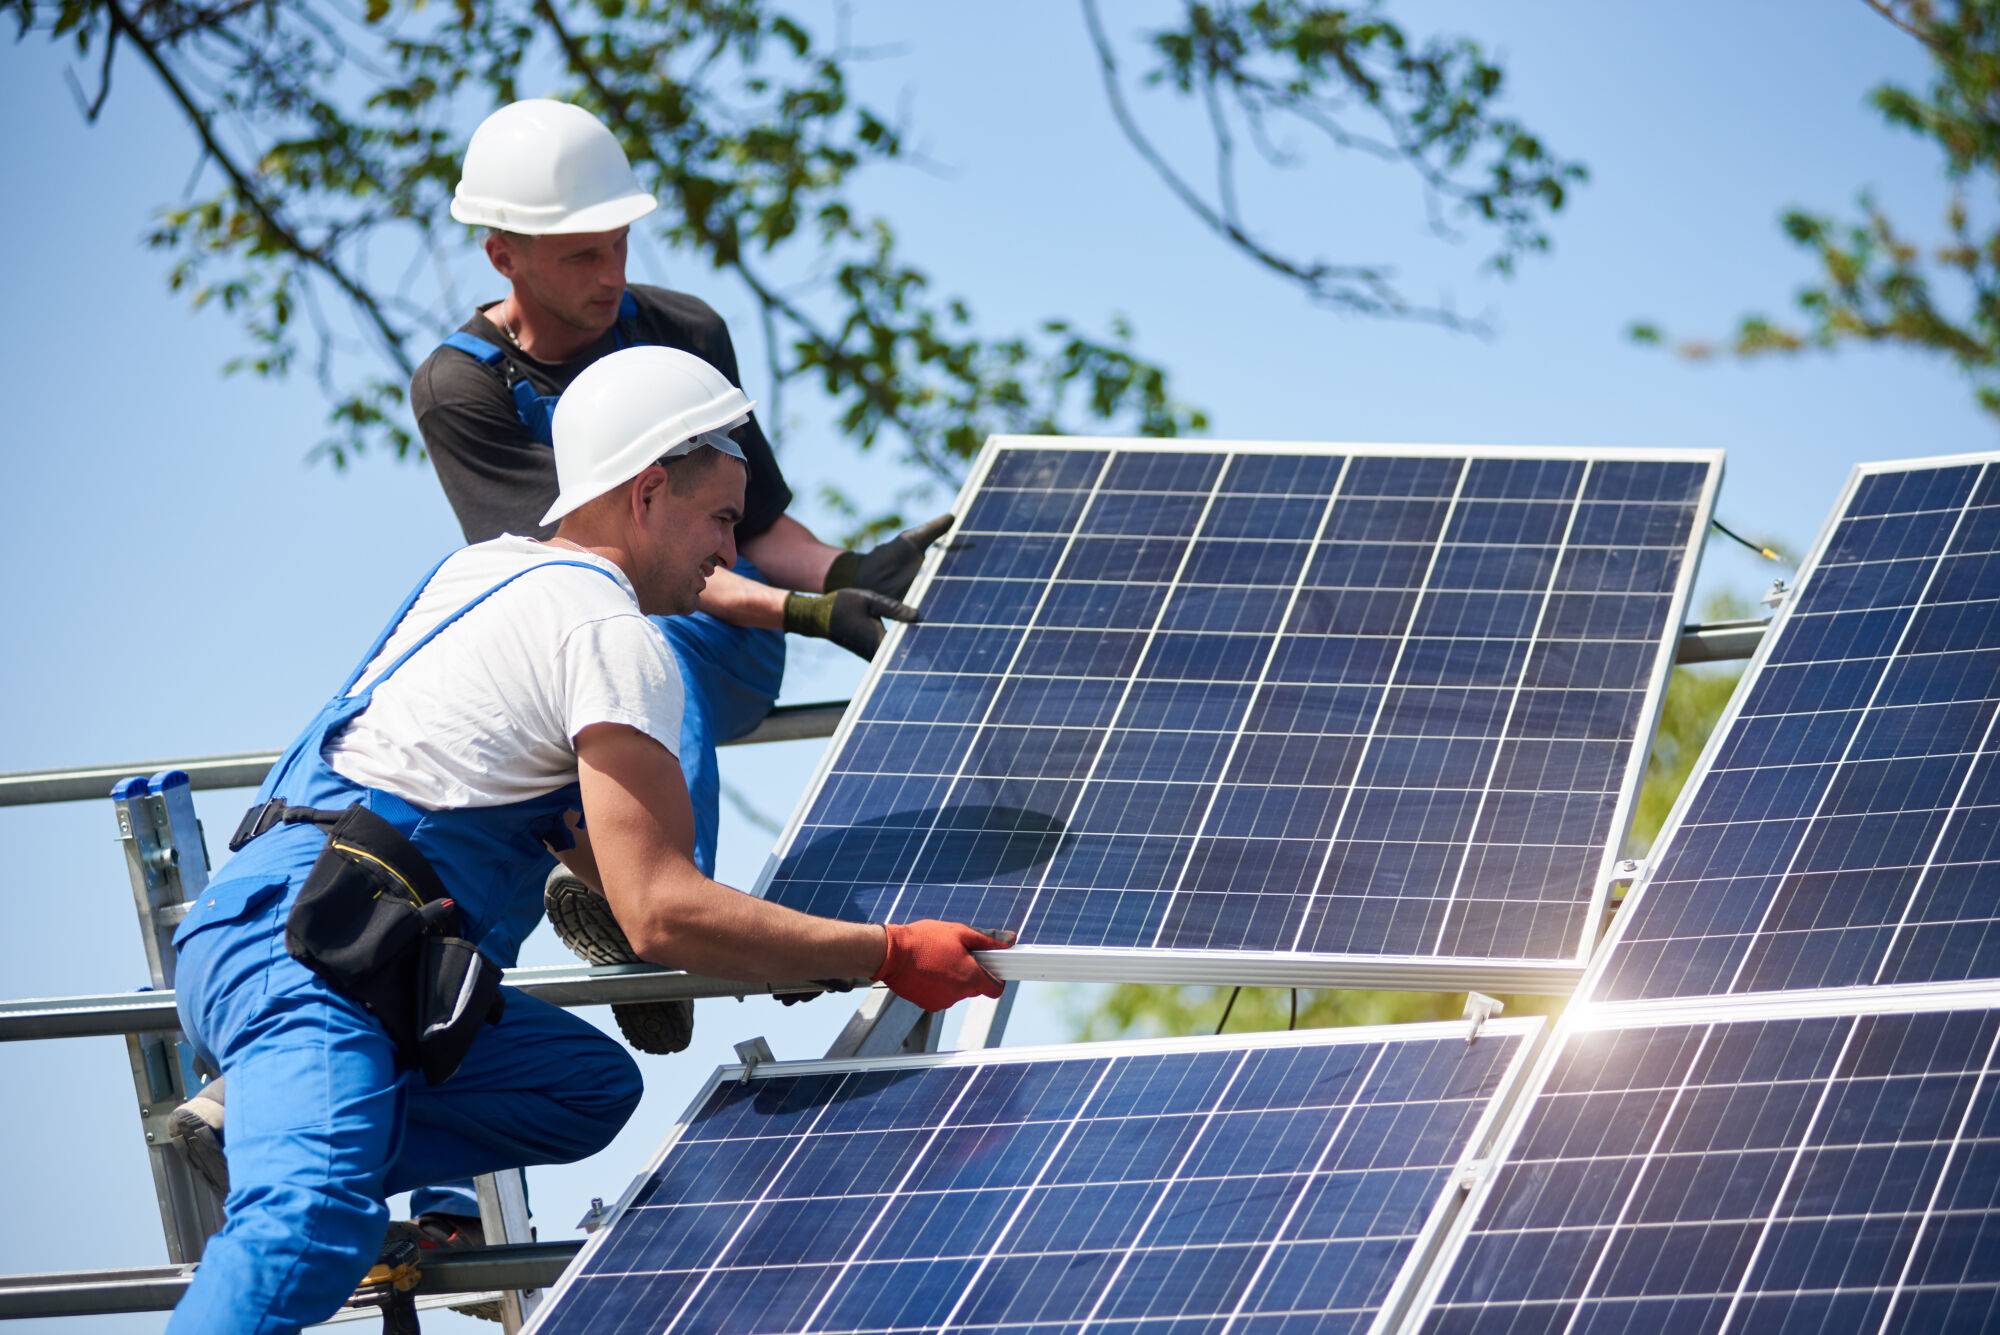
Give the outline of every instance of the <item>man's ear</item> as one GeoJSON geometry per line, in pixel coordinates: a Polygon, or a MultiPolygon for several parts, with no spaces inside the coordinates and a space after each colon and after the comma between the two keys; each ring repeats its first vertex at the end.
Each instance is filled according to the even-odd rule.
{"type": "Polygon", "coordinates": [[[517,267],[514,253],[508,240],[496,232],[488,232],[483,241],[483,248],[490,262],[496,271],[511,281],[514,277],[517,267]]]}
{"type": "Polygon", "coordinates": [[[653,511],[665,502],[668,494],[666,469],[656,462],[637,476],[631,485],[632,518],[642,526],[653,516],[653,511]]]}

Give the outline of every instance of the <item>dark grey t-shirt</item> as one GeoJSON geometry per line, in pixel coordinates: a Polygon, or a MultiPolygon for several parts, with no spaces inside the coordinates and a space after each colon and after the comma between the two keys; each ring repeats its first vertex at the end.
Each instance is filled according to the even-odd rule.
{"type": "MultiPolygon", "coordinates": [[[[546,537],[554,529],[539,522],[559,490],[552,451],[531,435],[518,418],[503,367],[484,364],[455,348],[439,347],[417,370],[411,383],[411,404],[421,435],[468,544],[509,533],[546,537]]],[[[638,315],[575,357],[559,363],[543,362],[519,352],[480,310],[460,328],[505,350],[508,362],[542,394],[559,394],[589,365],[617,348],[621,331],[627,342],[668,346],[699,355],[740,388],[739,369],[726,325],[715,311],[697,298],[663,288],[631,284],[638,315]]],[[[744,451],[748,468],[744,517],[735,530],[740,543],[767,531],[793,499],[755,416],[731,434],[744,451]]]]}

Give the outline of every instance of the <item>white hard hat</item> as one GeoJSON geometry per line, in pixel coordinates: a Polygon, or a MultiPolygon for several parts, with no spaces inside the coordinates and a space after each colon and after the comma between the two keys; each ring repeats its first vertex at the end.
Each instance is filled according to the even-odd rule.
{"type": "Polygon", "coordinates": [[[658,460],[709,446],[741,460],[744,454],[726,432],[747,420],[755,403],[700,357],[677,349],[648,345],[616,350],[587,367],[560,396],[551,424],[560,494],[540,522],[551,523],[634,478],[658,460]]]}
{"type": "Polygon", "coordinates": [[[450,211],[456,221],[527,235],[600,232],[625,227],[658,207],[653,196],[642,190],[620,145],[606,126],[585,109],[549,98],[517,101],[488,115],[471,137],[450,211]]]}

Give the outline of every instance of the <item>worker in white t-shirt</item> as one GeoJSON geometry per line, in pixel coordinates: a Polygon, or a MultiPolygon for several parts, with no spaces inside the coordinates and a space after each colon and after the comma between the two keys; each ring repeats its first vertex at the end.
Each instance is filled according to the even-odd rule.
{"type": "MultiPolygon", "coordinates": [[[[417,587],[359,666],[275,766],[235,836],[229,860],[176,932],[180,1020],[202,1059],[227,1079],[227,1116],[205,1126],[227,1164],[226,1215],[169,1327],[172,1332],[292,1331],[327,1317],[350,1294],[384,1247],[388,1195],[481,1173],[582,1158],[607,1145],[639,1102],[639,1071],[621,1046],[584,1021],[497,983],[542,912],[543,881],[558,857],[608,904],[641,959],[749,982],[875,979],[930,1010],[1001,989],[971,952],[1007,944],[960,924],[929,921],[883,926],[806,916],[713,882],[693,865],[691,805],[674,753],[680,737],[681,685],[650,616],[690,610],[708,574],[731,563],[745,480],[741,455],[727,433],[751,408],[739,390],[693,354],[649,345],[616,352],[585,369],[564,396],[553,421],[560,493],[545,522],[561,522],[549,541],[507,536],[454,552],[417,587]]],[[[418,1245],[447,1242],[419,1226],[398,1225],[418,1245]]]]}

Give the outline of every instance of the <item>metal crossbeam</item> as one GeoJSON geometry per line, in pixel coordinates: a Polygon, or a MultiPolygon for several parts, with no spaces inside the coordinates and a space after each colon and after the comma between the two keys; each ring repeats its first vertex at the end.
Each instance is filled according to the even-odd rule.
{"type": "MultiPolygon", "coordinates": [[[[639,1001],[818,993],[823,989],[811,983],[751,983],[692,975],[647,964],[604,966],[553,966],[510,969],[503,982],[551,1004],[572,1007],[639,1001]]],[[[168,1032],[179,1028],[174,995],[170,990],[0,1001],[0,1042],[53,1038],[168,1032]]],[[[867,986],[867,980],[853,980],[856,986],[867,986]]]]}
{"type": "MultiPolygon", "coordinates": [[[[163,1266],[0,1276],[0,1319],[158,1311],[170,1310],[186,1290],[195,1267],[191,1265],[163,1266]]],[[[581,1241],[496,1246],[424,1260],[417,1295],[466,1294],[551,1286],[581,1248],[581,1241]]]]}
{"type": "MultiPolygon", "coordinates": [[[[278,757],[278,752],[251,752],[184,760],[136,762],[0,774],[0,807],[102,798],[114,783],[127,776],[177,769],[187,772],[194,790],[255,787],[278,757]]],[[[1676,663],[1684,664],[1744,660],[1753,654],[1767,624],[1760,618],[1685,626],[1677,646],[1676,663]]],[[[828,737],[834,733],[846,708],[845,700],[776,706],[754,731],[721,745],[738,745],[828,737]]]]}
{"type": "MultiPolygon", "coordinates": [[[[0,807],[102,799],[118,781],[135,774],[151,774],[177,769],[187,773],[193,790],[212,790],[256,787],[280,755],[275,751],[240,753],[184,760],[146,761],[0,774],[0,807]]],[[[776,706],[756,728],[742,737],[719,744],[729,746],[827,737],[833,735],[846,708],[845,700],[776,706]]]]}

